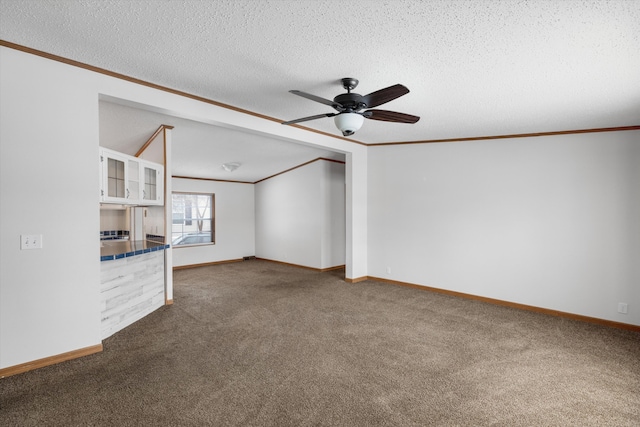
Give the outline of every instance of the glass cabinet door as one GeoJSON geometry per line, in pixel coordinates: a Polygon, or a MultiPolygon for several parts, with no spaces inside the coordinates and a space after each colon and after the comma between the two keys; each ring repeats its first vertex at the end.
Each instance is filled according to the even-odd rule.
{"type": "Polygon", "coordinates": [[[129,194],[128,183],[128,168],[127,157],[123,155],[103,149],[100,154],[101,167],[103,176],[102,177],[101,201],[105,202],[126,203],[129,194]]]}
{"type": "Polygon", "coordinates": [[[157,172],[155,169],[145,166],[144,169],[144,182],[143,199],[148,200],[157,200],[157,172]]]}
{"type": "Polygon", "coordinates": [[[125,189],[125,162],[111,158],[107,158],[108,165],[107,186],[107,193],[108,197],[122,198],[126,198],[125,189]]]}
{"type": "Polygon", "coordinates": [[[141,162],[142,180],[143,184],[142,199],[149,204],[153,205],[155,204],[159,205],[163,204],[163,181],[164,177],[163,172],[163,167],[159,165],[141,162]]]}

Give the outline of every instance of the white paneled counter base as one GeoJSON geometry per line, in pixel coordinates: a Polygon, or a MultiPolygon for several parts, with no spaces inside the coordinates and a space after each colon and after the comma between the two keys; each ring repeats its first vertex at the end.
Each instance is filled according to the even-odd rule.
{"type": "Polygon", "coordinates": [[[164,267],[164,251],[160,250],[135,256],[122,258],[100,263],[101,267],[101,327],[102,339],[106,338],[149,314],[165,304],[164,267]]]}

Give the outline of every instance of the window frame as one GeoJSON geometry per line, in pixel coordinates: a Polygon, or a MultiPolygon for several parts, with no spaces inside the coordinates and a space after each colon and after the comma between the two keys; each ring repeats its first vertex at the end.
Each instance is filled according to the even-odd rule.
{"type": "MultiPolygon", "coordinates": [[[[171,246],[174,248],[215,245],[215,193],[192,192],[178,191],[173,191],[171,197],[172,212],[171,233],[171,246]],[[191,216],[190,218],[182,217],[182,219],[175,219],[176,211],[174,209],[174,195],[201,196],[210,196],[210,218],[204,218],[200,220],[196,217],[191,216]],[[195,231],[186,231],[183,229],[187,226],[192,227],[200,221],[204,221],[208,222],[210,219],[211,241],[206,242],[188,243],[181,244],[181,243],[174,244],[173,242],[177,239],[182,238],[186,239],[195,231]],[[174,230],[174,226],[176,225],[176,221],[182,221],[182,231],[177,233],[174,230]]],[[[192,215],[194,211],[198,212],[198,206],[193,206],[192,202],[190,211],[192,215]]],[[[195,233],[202,233],[207,231],[197,231],[196,229],[195,233]]],[[[177,212],[179,214],[184,214],[187,212],[177,212]]]]}

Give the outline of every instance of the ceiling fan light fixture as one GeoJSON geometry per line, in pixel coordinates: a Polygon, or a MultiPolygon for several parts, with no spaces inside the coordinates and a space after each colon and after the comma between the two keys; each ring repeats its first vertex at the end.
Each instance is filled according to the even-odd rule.
{"type": "Polygon", "coordinates": [[[334,121],[336,126],[343,134],[343,136],[348,136],[352,135],[361,128],[364,118],[361,114],[355,113],[342,113],[334,116],[334,121]]]}
{"type": "Polygon", "coordinates": [[[242,163],[236,162],[232,162],[228,163],[222,164],[222,168],[226,171],[228,172],[232,172],[238,168],[241,164],[242,163]]]}

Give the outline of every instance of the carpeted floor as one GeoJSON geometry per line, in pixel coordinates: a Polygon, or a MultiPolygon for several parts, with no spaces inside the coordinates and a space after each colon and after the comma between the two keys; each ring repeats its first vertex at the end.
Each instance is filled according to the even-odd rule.
{"type": "Polygon", "coordinates": [[[174,305],[163,308],[104,341],[104,352],[0,380],[0,426],[320,426],[640,426],[640,334],[372,281],[350,284],[343,282],[343,271],[323,273],[257,260],[174,272],[174,305]]]}

